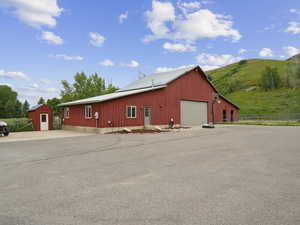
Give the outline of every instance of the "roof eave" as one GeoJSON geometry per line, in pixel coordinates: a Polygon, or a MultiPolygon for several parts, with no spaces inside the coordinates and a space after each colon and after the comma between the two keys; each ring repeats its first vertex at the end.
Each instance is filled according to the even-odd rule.
{"type": "MultiPolygon", "coordinates": [[[[153,89],[150,89],[146,90],[143,92],[132,93],[127,95],[122,96],[118,96],[114,97],[104,100],[96,100],[84,102],[73,102],[75,103],[70,102],[59,104],[58,107],[70,106],[77,105],[83,105],[97,103],[108,101],[116,99],[133,95],[142,93],[147,92],[154,90],[158,90],[159,89],[164,88],[167,86],[165,85],[160,85],[162,86],[153,87],[153,89]]],[[[132,90],[128,90],[126,91],[131,91],[138,90],[140,89],[136,89],[132,90]]],[[[145,89],[147,88],[143,88],[140,90],[145,89]]],[[[117,93],[121,93],[119,92],[114,92],[117,93]]]]}

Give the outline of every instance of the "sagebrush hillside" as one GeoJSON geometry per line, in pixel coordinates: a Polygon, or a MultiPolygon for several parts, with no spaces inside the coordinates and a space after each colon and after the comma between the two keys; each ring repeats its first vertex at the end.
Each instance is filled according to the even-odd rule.
{"type": "Polygon", "coordinates": [[[287,69],[290,64],[296,62],[300,56],[300,54],[286,61],[276,60],[255,59],[243,60],[237,63],[233,64],[214,70],[206,72],[207,74],[219,91],[229,99],[238,105],[241,109],[240,113],[243,114],[290,113],[300,113],[300,87],[298,84],[296,88],[292,89],[286,87],[287,73],[287,69]],[[280,88],[275,90],[263,91],[260,87],[261,74],[267,66],[277,68],[280,76],[281,86],[280,88]]]}

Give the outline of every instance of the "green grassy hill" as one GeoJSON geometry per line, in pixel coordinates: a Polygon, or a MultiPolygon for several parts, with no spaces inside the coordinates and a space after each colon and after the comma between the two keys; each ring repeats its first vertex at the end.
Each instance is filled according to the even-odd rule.
{"type": "Polygon", "coordinates": [[[241,109],[240,113],[243,114],[290,113],[300,113],[300,85],[295,89],[287,89],[285,84],[287,79],[286,72],[288,65],[293,62],[300,61],[300,54],[286,61],[257,59],[243,60],[238,63],[233,64],[214,70],[206,72],[218,90],[226,97],[238,105],[241,109]],[[266,66],[274,67],[278,69],[281,79],[282,84],[280,89],[264,91],[259,87],[261,74],[266,66]]]}

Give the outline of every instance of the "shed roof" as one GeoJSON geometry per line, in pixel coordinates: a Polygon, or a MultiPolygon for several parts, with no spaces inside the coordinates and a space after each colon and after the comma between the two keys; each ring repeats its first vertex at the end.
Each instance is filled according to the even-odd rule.
{"type": "Polygon", "coordinates": [[[43,104],[40,104],[36,105],[32,107],[28,110],[28,112],[37,110],[39,108],[42,106],[43,106],[43,104]]]}
{"type": "Polygon", "coordinates": [[[73,105],[88,104],[102,102],[118,98],[124,97],[130,95],[146,92],[162,88],[166,87],[165,85],[161,85],[161,86],[140,89],[117,92],[109,94],[93,97],[84,99],[60,104],[59,106],[68,106],[73,105]]]}

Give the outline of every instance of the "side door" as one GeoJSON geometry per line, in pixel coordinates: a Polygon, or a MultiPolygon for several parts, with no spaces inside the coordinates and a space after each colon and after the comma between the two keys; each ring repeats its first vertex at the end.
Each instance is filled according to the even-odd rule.
{"type": "Polygon", "coordinates": [[[43,113],[41,114],[40,115],[40,125],[41,131],[44,131],[49,130],[49,126],[48,115],[49,114],[43,113]]]}

